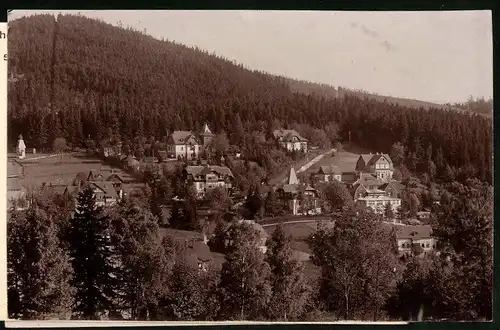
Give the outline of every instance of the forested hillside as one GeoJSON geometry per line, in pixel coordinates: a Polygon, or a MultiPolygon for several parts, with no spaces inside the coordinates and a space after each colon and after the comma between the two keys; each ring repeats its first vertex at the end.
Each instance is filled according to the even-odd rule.
{"type": "Polygon", "coordinates": [[[257,140],[249,138],[255,132],[266,132],[279,126],[305,124],[322,130],[328,125],[338,125],[340,138],[347,141],[350,131],[353,142],[375,151],[389,152],[393,143],[400,141],[405,148],[405,157],[411,170],[430,173],[433,165],[437,168],[437,176],[445,177],[455,173],[491,181],[492,171],[492,120],[479,115],[429,108],[411,108],[397,104],[356,97],[348,93],[339,98],[307,95],[289,86],[289,79],[248,70],[219,56],[171,42],[158,40],[137,31],[112,26],[100,21],[79,16],[66,15],[60,16],[40,15],[11,21],[9,35],[9,73],[13,79],[9,85],[8,106],[9,142],[12,147],[19,134],[23,134],[28,146],[39,147],[50,146],[56,137],[65,137],[72,145],[82,145],[89,136],[96,142],[114,136],[126,141],[141,136],[159,139],[175,129],[200,129],[206,120],[216,132],[226,131],[232,144],[252,144],[249,150],[258,149],[257,140]]]}
{"type": "MultiPolygon", "coordinates": [[[[290,87],[292,91],[328,98],[342,98],[346,96],[352,96],[364,99],[371,99],[376,101],[389,103],[401,106],[416,108],[422,108],[427,109],[432,108],[444,110],[449,110],[460,111],[467,110],[457,105],[441,104],[411,99],[395,97],[380,95],[373,93],[341,87],[336,87],[326,84],[322,84],[293,79],[287,79],[290,87]]],[[[491,114],[478,111],[478,113],[489,115],[491,114]]],[[[490,108],[489,112],[493,111],[490,108]]]]}

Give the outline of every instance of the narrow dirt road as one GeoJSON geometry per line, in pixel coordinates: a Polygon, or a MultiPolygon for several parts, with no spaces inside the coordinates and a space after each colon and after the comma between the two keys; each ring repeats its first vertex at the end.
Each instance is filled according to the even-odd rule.
{"type": "MultiPolygon", "coordinates": [[[[337,150],[333,148],[327,150],[313,158],[312,160],[307,161],[307,159],[303,158],[295,162],[293,166],[297,174],[305,171],[322,159],[325,156],[337,150]]],[[[273,186],[281,183],[285,182],[287,175],[289,172],[289,166],[280,174],[276,176],[269,180],[269,184],[273,186]]]]}

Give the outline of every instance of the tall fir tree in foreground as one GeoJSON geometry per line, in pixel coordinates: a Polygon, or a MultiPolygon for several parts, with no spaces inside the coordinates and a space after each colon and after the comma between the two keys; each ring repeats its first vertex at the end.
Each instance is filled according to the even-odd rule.
{"type": "Polygon", "coordinates": [[[291,247],[291,237],[286,235],[282,227],[278,226],[273,232],[267,243],[267,260],[271,269],[271,278],[272,294],[268,312],[270,319],[284,321],[301,319],[306,308],[311,291],[304,277],[303,267],[293,256],[293,251],[291,247]]]}
{"type": "Polygon", "coordinates": [[[381,315],[381,309],[392,292],[391,285],[397,278],[397,254],[396,239],[393,232],[382,226],[381,219],[371,212],[363,211],[356,212],[352,211],[341,215],[336,221],[334,229],[322,229],[310,236],[309,243],[312,253],[311,259],[321,270],[319,297],[327,310],[335,313],[339,317],[347,320],[352,319],[363,319],[378,320],[381,315]]]}
{"type": "Polygon", "coordinates": [[[138,203],[134,203],[124,200],[111,212],[111,237],[117,262],[117,280],[120,284],[117,291],[118,297],[117,302],[120,309],[130,313],[130,318],[134,320],[149,320],[153,318],[158,306],[158,300],[164,296],[167,287],[169,275],[173,265],[173,252],[168,245],[163,244],[159,231],[158,221],[149,210],[142,207],[138,203]]]}
{"type": "Polygon", "coordinates": [[[264,320],[267,313],[267,309],[271,295],[271,288],[269,283],[270,269],[268,264],[265,260],[265,254],[258,248],[258,233],[251,227],[245,224],[233,224],[229,230],[230,232],[228,236],[230,243],[230,247],[225,257],[225,261],[222,267],[220,289],[222,300],[220,318],[227,320],[264,320]]]}
{"type": "Polygon", "coordinates": [[[8,312],[10,318],[33,319],[46,319],[50,318],[67,319],[71,316],[71,309],[74,299],[74,291],[70,284],[72,270],[67,253],[61,248],[56,225],[43,209],[31,208],[26,211],[14,211],[8,215],[8,248],[7,253],[8,267],[8,312]]]}
{"type": "Polygon", "coordinates": [[[76,303],[74,311],[76,318],[85,319],[99,319],[114,311],[116,293],[115,292],[116,276],[111,242],[109,218],[102,213],[102,208],[97,206],[95,196],[91,187],[87,186],[77,197],[77,205],[75,213],[70,221],[68,240],[71,260],[74,271],[72,283],[76,290],[76,303]]]}

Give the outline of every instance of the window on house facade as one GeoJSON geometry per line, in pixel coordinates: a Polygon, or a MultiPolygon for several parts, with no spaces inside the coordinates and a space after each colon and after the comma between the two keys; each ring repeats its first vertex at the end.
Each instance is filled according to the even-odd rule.
{"type": "Polygon", "coordinates": [[[428,242],[426,245],[426,248],[429,248],[430,246],[430,244],[428,242]]]}

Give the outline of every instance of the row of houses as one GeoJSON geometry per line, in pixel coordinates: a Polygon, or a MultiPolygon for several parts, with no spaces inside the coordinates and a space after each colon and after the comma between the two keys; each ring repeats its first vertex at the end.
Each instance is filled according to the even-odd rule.
{"type": "MultiPolygon", "coordinates": [[[[173,131],[168,137],[166,143],[165,150],[159,150],[156,155],[149,156],[155,161],[159,158],[164,159],[178,159],[193,160],[198,159],[211,143],[215,135],[211,130],[206,122],[202,130],[198,132],[179,130],[173,131]]],[[[278,146],[289,151],[300,151],[306,153],[308,149],[308,140],[294,130],[284,129],[273,130],[273,136],[278,146]]],[[[114,156],[121,156],[121,142],[116,146],[103,146],[101,152],[105,157],[114,156]]]]}
{"type": "Polygon", "coordinates": [[[330,182],[334,180],[344,183],[352,194],[354,202],[358,202],[368,207],[372,208],[376,213],[383,213],[387,205],[391,206],[393,212],[396,212],[401,205],[401,187],[400,183],[393,179],[394,167],[392,160],[388,154],[379,153],[371,154],[360,154],[353,171],[342,171],[339,167],[334,165],[328,166],[321,166],[316,173],[313,173],[313,178],[320,182],[330,182]]]}

